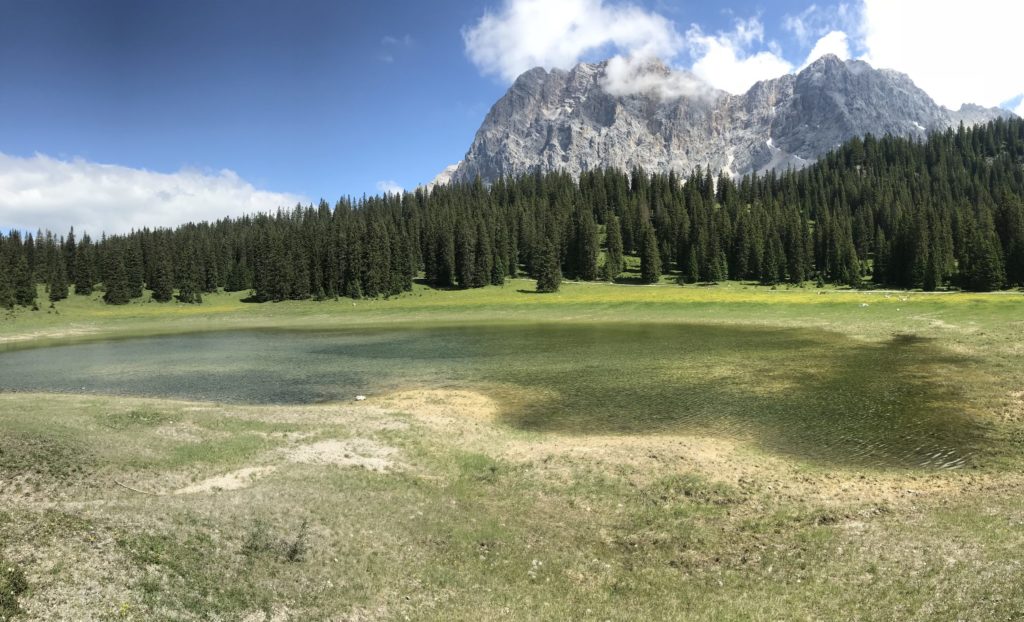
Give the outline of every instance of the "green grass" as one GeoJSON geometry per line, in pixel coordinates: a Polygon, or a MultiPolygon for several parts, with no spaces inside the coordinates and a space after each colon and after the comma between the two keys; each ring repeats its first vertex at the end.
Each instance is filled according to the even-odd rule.
{"type": "MultiPolygon", "coordinates": [[[[296,619],[701,619],[728,620],[827,619],[1018,619],[1024,612],[1020,565],[1024,541],[1021,373],[1024,326],[1020,294],[891,294],[808,289],[772,290],[734,283],[711,287],[567,285],[551,297],[517,293],[526,281],[477,291],[440,292],[423,288],[393,300],[244,305],[236,295],[213,294],[202,307],[141,303],[115,309],[81,298],[56,305],[61,314],[24,311],[0,321],[9,348],[123,336],[253,328],[344,328],[505,323],[696,323],[730,328],[817,329],[830,333],[848,362],[834,377],[808,381],[826,400],[899,373],[898,360],[922,358],[924,367],[905,368],[915,382],[926,376],[939,400],[957,399],[997,448],[969,469],[947,472],[868,469],[802,460],[753,439],[721,439],[712,430],[659,432],[608,426],[587,434],[475,418],[472,413],[446,413],[444,397],[431,398],[423,409],[348,405],[247,406],[126,397],[0,393],[0,562],[22,570],[27,586],[13,601],[24,619],[271,619],[274,615],[296,619]],[[289,451],[322,440],[367,439],[392,449],[397,468],[384,473],[333,465],[288,462],[289,451]],[[189,495],[164,494],[192,483],[249,466],[278,467],[242,489],[189,495]]],[[[764,404],[792,405],[792,387],[780,381],[764,404]]],[[[786,380],[786,360],[765,354],[763,371],[786,380]]],[[[721,365],[758,368],[758,349],[721,365]]],[[[722,389],[714,400],[738,400],[722,389]]]]}

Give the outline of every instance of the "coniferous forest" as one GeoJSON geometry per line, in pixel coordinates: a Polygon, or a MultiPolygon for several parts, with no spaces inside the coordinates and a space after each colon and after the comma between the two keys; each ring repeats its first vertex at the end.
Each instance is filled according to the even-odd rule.
{"type": "Polygon", "coordinates": [[[933,290],[952,287],[981,292],[1024,285],[1024,120],[1016,119],[933,134],[925,143],[894,137],[854,139],[803,170],[734,179],[698,169],[688,177],[604,170],[585,173],[579,180],[557,172],[501,180],[489,187],[476,183],[437,187],[429,191],[353,199],[216,221],[92,238],[87,233],[0,234],[0,307],[37,306],[37,284],[44,284],[50,301],[102,291],[107,304],[125,304],[151,290],[153,300],[201,303],[203,294],[220,290],[250,292],[251,301],[377,297],[402,293],[420,276],[436,287],[471,288],[502,284],[509,277],[532,275],[541,291],[556,291],[563,277],[582,280],[622,280],[627,256],[639,257],[640,271],[627,281],[654,283],[667,273],[682,283],[751,279],[766,284],[811,282],[933,290]]]}

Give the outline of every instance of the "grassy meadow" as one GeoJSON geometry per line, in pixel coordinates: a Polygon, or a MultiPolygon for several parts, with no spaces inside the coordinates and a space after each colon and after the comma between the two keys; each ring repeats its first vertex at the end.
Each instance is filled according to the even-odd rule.
{"type": "MultiPolygon", "coordinates": [[[[589,361],[559,360],[559,382],[547,382],[527,357],[510,357],[505,375],[515,381],[432,387],[421,384],[370,395],[365,401],[253,404],[181,397],[0,391],[0,620],[1015,620],[1024,617],[1024,293],[966,294],[767,288],[735,282],[710,286],[567,284],[556,294],[536,295],[531,281],[513,280],[504,287],[444,292],[417,285],[411,293],[387,300],[245,304],[241,294],[204,295],[204,305],[140,302],[106,307],[96,295],[0,316],[0,353],[129,337],[289,328],[306,331],[518,327],[695,325],[713,331],[772,331],[783,339],[815,338],[799,347],[767,349],[755,337],[738,356],[731,332],[722,332],[722,347],[655,368],[660,375],[640,382],[615,358],[599,369],[609,387],[593,386],[594,404],[575,414],[570,427],[549,416],[576,369],[587,374],[589,361]],[[632,385],[639,394],[704,375],[700,413],[779,412],[778,438],[806,438],[801,430],[828,423],[784,418],[807,405],[810,386],[817,410],[886,404],[898,380],[928,389],[905,394],[923,411],[947,409],[970,422],[978,437],[957,469],[823,460],[725,428],[627,425],[656,406],[620,397],[632,385]],[[528,411],[515,393],[537,389],[528,411]]],[[[631,350],[628,338],[596,351],[620,357],[629,366],[662,351],[643,344],[631,350]]],[[[522,348],[537,348],[543,339],[523,339],[522,348]]]]}

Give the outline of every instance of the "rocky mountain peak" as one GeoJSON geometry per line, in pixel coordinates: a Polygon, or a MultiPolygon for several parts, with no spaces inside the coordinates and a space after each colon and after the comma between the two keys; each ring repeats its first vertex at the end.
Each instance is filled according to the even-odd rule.
{"type": "Polygon", "coordinates": [[[919,136],[963,123],[973,125],[1013,113],[970,105],[953,112],[938,105],[902,72],[875,69],[861,60],[844,61],[832,54],[823,56],[798,73],[759,82],[742,95],[729,95],[710,86],[689,72],[674,70],[661,61],[615,58],[597,63],[582,63],[569,70],[534,68],[521,75],[489,112],[464,159],[448,176],[452,181],[468,181],[480,176],[485,182],[539,170],[562,170],[578,176],[583,171],[604,167],[687,173],[698,166],[735,175],[804,166],[852,137],[869,133],[919,136]]]}

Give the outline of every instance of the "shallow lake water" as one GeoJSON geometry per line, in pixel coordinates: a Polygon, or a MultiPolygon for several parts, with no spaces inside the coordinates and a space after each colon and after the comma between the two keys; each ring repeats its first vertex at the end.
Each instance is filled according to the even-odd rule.
{"type": "Polygon", "coordinates": [[[850,465],[946,468],[964,466],[982,435],[966,416],[956,384],[943,380],[967,362],[915,337],[897,336],[880,345],[817,330],[743,328],[680,324],[559,324],[322,331],[238,331],[118,340],[0,352],[0,391],[10,390],[154,396],[251,404],[304,404],[353,399],[356,394],[376,395],[414,387],[480,389],[500,400],[503,421],[518,428],[564,434],[660,434],[678,432],[715,435],[751,441],[767,449],[809,461],[850,465]]]}

